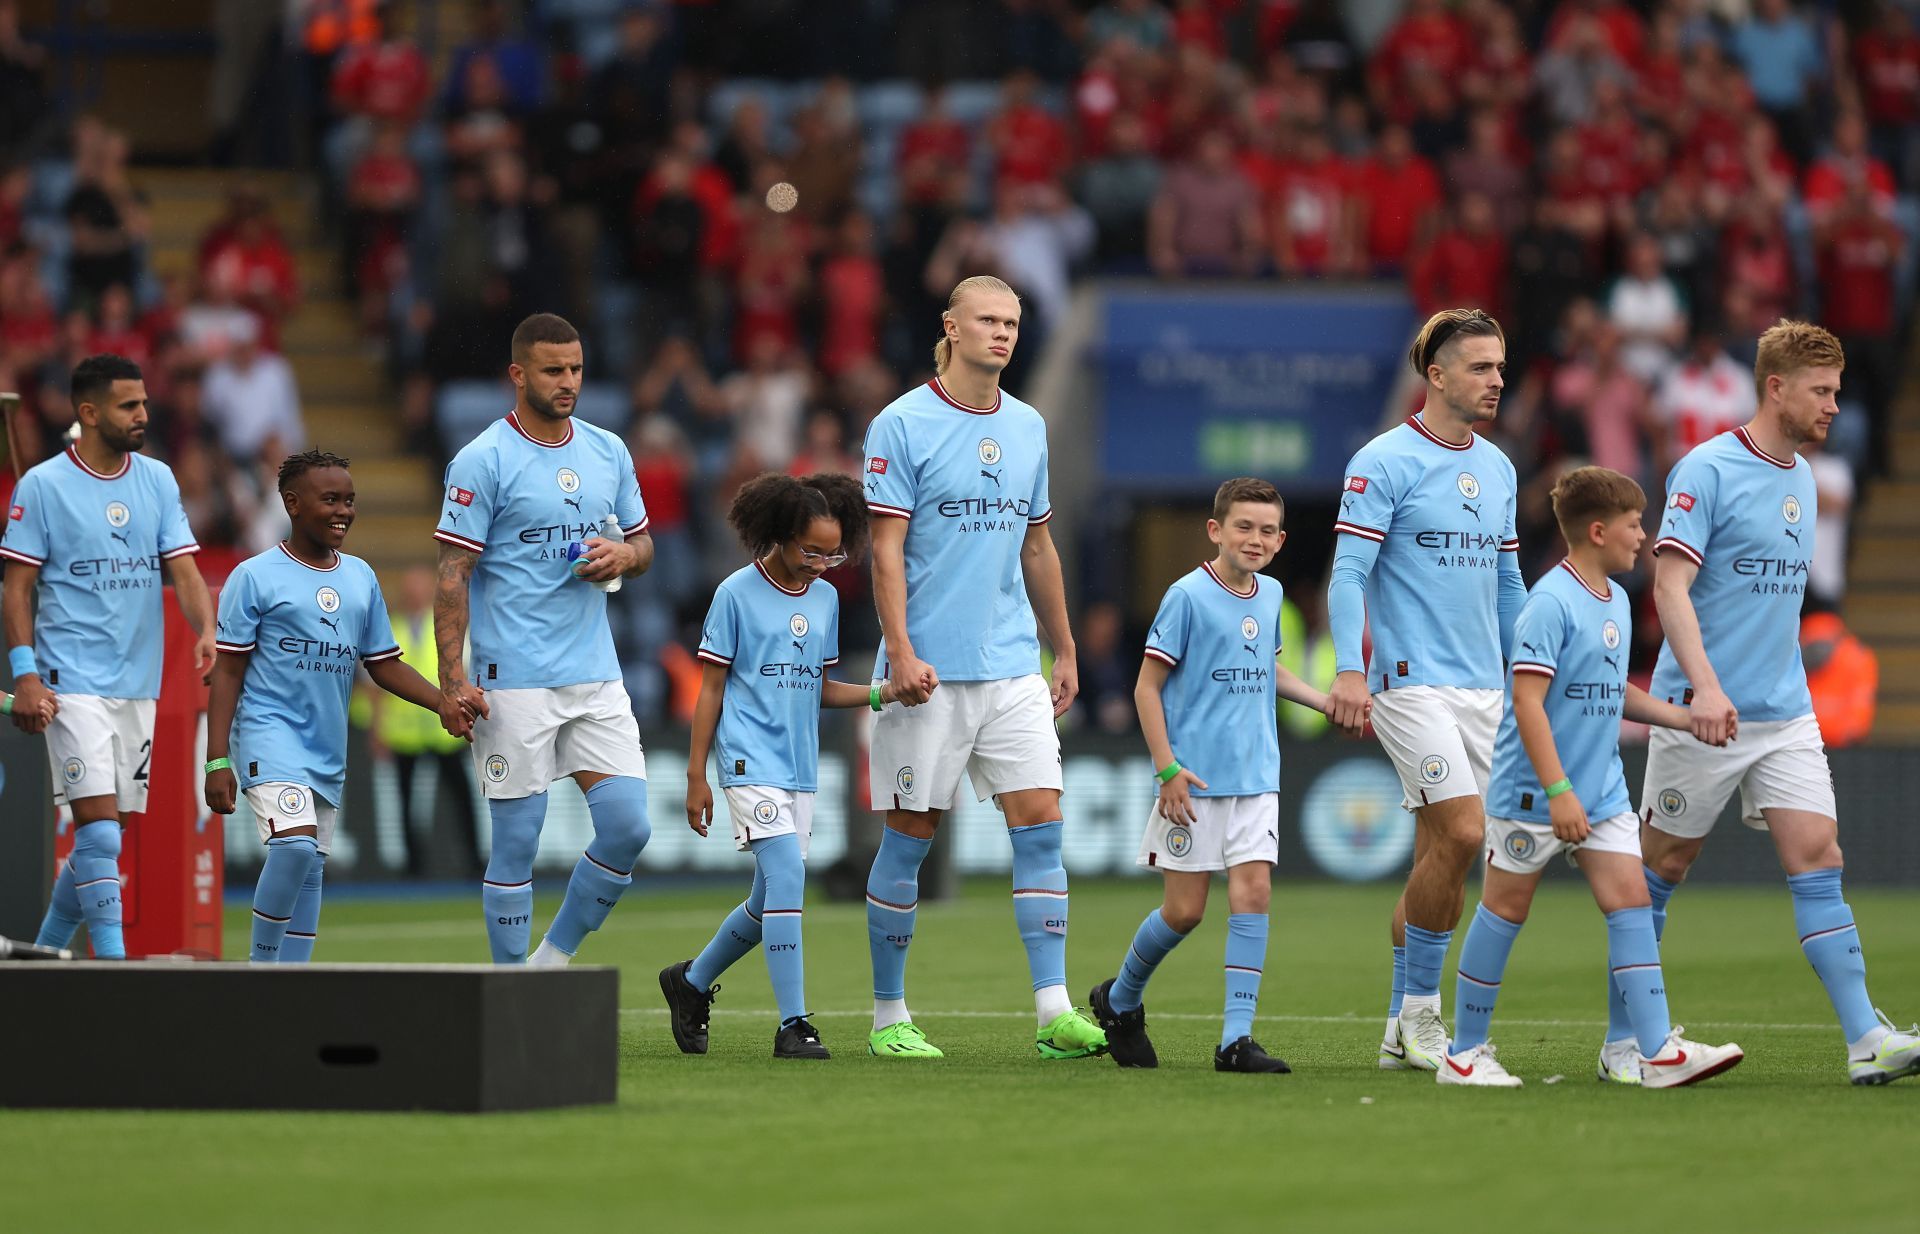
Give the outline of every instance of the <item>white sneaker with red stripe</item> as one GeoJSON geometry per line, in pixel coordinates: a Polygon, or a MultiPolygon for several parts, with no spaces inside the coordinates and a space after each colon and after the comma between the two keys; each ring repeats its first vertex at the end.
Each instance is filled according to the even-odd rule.
{"type": "Polygon", "coordinates": [[[1495,1047],[1490,1043],[1484,1042],[1461,1054],[1445,1053],[1436,1074],[1438,1084],[1447,1085],[1517,1088],[1523,1085],[1521,1078],[1511,1075],[1495,1058],[1495,1047]]]}
{"type": "Polygon", "coordinates": [[[1689,1041],[1683,1037],[1684,1028],[1676,1025],[1672,1029],[1663,1047],[1655,1057],[1643,1059],[1641,1066],[1643,1088],[1668,1088],[1694,1084],[1731,1069],[1744,1059],[1744,1051],[1736,1044],[1713,1046],[1689,1041]]]}

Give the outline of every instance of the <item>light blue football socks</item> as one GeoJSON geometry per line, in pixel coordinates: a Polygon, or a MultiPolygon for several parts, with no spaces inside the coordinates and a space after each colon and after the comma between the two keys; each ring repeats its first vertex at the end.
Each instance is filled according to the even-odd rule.
{"type": "Polygon", "coordinates": [[[267,845],[267,855],[257,882],[252,910],[251,961],[258,963],[278,963],[281,959],[281,949],[311,865],[317,854],[317,842],[313,836],[298,835],[272,838],[267,845]]]}
{"type": "Polygon", "coordinates": [[[646,781],[637,777],[611,776],[597,782],[584,793],[596,835],[574,868],[563,901],[546,935],[547,941],[570,957],[577,953],[587,934],[600,928],[632,882],[632,871],[651,834],[647,813],[646,781]]]}
{"type": "Polygon", "coordinates": [[[1144,918],[1129,946],[1108,996],[1110,1007],[1117,1012],[1133,1011],[1143,1005],[1145,988],[1156,968],[1186,936],[1172,928],[1165,920],[1160,908],[1155,908],[1144,918]]]}
{"type": "Polygon", "coordinates": [[[1787,880],[1793,896],[1795,922],[1802,950],[1826,989],[1849,1045],[1859,1040],[1878,1024],[1878,1017],[1867,989],[1864,957],[1852,910],[1842,897],[1842,868],[1834,867],[1791,876],[1787,880]]]}
{"type": "Polygon", "coordinates": [[[482,900],[492,961],[497,964],[524,964],[529,947],[533,901],[532,870],[547,806],[547,794],[539,793],[520,798],[490,800],[488,804],[492,827],[491,851],[483,879],[482,900]]]}
{"type": "Polygon", "coordinates": [[[730,912],[707,945],[690,964],[685,977],[696,989],[709,990],[719,976],[736,962],[762,943],[763,935],[763,918],[766,884],[763,868],[757,859],[749,897],[730,912]]]}
{"type": "MultiPolygon", "coordinates": [[[[1463,943],[1456,984],[1455,1027],[1448,1053],[1460,1056],[1488,1040],[1490,1024],[1511,950],[1523,926],[1495,914],[1483,903],[1478,906],[1463,943]]],[[[1411,955],[1417,927],[1408,925],[1407,936],[1411,955]]]]}
{"type": "Polygon", "coordinates": [[[1028,956],[1033,989],[1037,991],[1066,984],[1066,946],[1069,904],[1066,873],[1062,859],[1062,821],[1055,820],[1032,826],[1008,829],[1013,851],[1013,898],[1016,923],[1028,956]]]}
{"type": "Polygon", "coordinates": [[[932,840],[913,837],[886,827],[867,883],[867,911],[875,1000],[886,1002],[904,1001],[904,978],[908,950],[914,934],[918,893],[918,871],[931,846],[932,840]]]}
{"type": "Polygon", "coordinates": [[[1388,1019],[1397,1019],[1402,1008],[1406,987],[1407,964],[1405,946],[1396,945],[1392,949],[1393,956],[1392,967],[1392,982],[1388,1013],[1388,1019]]]}
{"type": "Polygon", "coordinates": [[[125,959],[122,919],[121,887],[117,862],[122,849],[122,831],[118,821],[102,820],[76,828],[69,862],[74,874],[74,888],[87,929],[94,959],[125,959]]]}
{"type": "Polygon", "coordinates": [[[1256,1011],[1269,934],[1268,914],[1235,913],[1228,916],[1228,929],[1225,947],[1225,1002],[1220,1045],[1222,1049],[1243,1037],[1250,1036],[1256,1011]]]}
{"type": "Polygon", "coordinates": [[[805,873],[798,835],[790,833],[752,842],[752,849],[765,886],[763,929],[766,962],[782,1024],[806,1015],[802,929],[805,873]]]}
{"type": "Polygon", "coordinates": [[[316,940],[322,900],[322,893],[327,854],[316,852],[310,864],[281,947],[280,963],[310,963],[316,940]]]}
{"type": "MultiPolygon", "coordinates": [[[[1628,1035],[1636,1037],[1642,1057],[1655,1058],[1665,1045],[1671,1026],[1652,908],[1636,907],[1606,913],[1610,979],[1630,1027],[1628,1035]]],[[[1622,1039],[1613,1035],[1611,1001],[1609,1041],[1622,1039]]]]}
{"type": "Polygon", "coordinates": [[[68,947],[83,919],[75,884],[73,863],[70,859],[62,867],[52,889],[49,906],[35,940],[36,945],[63,949],[68,947]]]}
{"type": "Polygon", "coordinates": [[[1406,974],[1403,997],[1437,997],[1446,954],[1453,931],[1433,932],[1409,923],[1405,928],[1405,952],[1406,974]]]}

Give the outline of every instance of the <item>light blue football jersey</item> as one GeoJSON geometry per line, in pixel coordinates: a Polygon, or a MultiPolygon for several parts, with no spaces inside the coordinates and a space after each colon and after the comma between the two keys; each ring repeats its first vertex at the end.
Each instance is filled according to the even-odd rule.
{"type": "Polygon", "coordinates": [[[128,455],[120,471],[110,476],[94,472],[71,447],[28,470],[15,490],[0,556],[39,567],[34,650],[44,684],[57,692],[113,698],[154,699],[159,695],[162,658],[162,561],[198,552],[172,472],[164,463],[136,453],[128,455]]]}
{"type": "MultiPolygon", "coordinates": [[[[1429,432],[1416,416],[1370,441],[1350,461],[1336,531],[1381,545],[1365,587],[1366,612],[1372,635],[1372,657],[1366,668],[1371,691],[1418,685],[1500,689],[1504,678],[1499,606],[1500,572],[1517,569],[1517,540],[1515,517],[1517,486],[1515,468],[1500,449],[1477,434],[1465,445],[1455,445],[1429,432]]],[[[1363,667],[1342,657],[1340,671],[1363,667]]]]}
{"type": "Polygon", "coordinates": [[[714,748],[723,786],[750,785],[809,792],[817,790],[820,709],[826,669],[838,663],[838,594],[830,583],[817,579],[802,591],[791,591],[774,581],[757,560],[721,582],[706,618],[698,651],[699,659],[729,668],[714,748]]]}
{"type": "Polygon", "coordinates": [[[1234,592],[1214,571],[1209,561],[1176,581],[1164,596],[1146,641],[1145,654],[1172,666],[1161,696],[1170,740],[1176,759],[1208,786],[1191,792],[1198,797],[1232,797],[1278,792],[1280,779],[1280,753],[1277,738],[1275,663],[1282,646],[1281,625],[1282,587],[1276,580],[1255,574],[1253,594],[1234,592]]]}
{"type": "MultiPolygon", "coordinates": [[[[915,653],[947,681],[1005,680],[1039,672],[1040,658],[1034,615],[1024,585],[1019,556],[1029,527],[1049,521],[1047,427],[1036,409],[1002,392],[991,410],[969,408],[952,399],[937,378],[906,393],[881,412],[867,431],[864,482],[869,509],[875,516],[910,519],[905,545],[908,632],[915,653]]],[[[875,676],[887,674],[884,643],[875,676]]]]}
{"type": "Polygon", "coordinates": [[[217,645],[221,652],[250,653],[230,736],[231,755],[242,788],[263,782],[301,783],[337,807],[344,787],[349,704],[359,662],[399,657],[388,612],[374,571],[363,559],[340,553],[332,566],[321,570],[295,559],[281,544],[239,564],[223,586],[219,601],[217,645]]]}
{"type": "Polygon", "coordinates": [[[606,616],[607,594],[571,573],[568,544],[600,536],[602,520],[611,512],[627,537],[647,529],[648,522],[630,453],[619,436],[575,418],[564,441],[550,445],[527,436],[511,413],[485,429],[450,462],[436,539],[479,554],[470,583],[470,680],[487,689],[543,688],[616,680],[622,676],[606,616]]]}
{"type": "MultiPolygon", "coordinates": [[[[1799,642],[1800,614],[1814,550],[1817,498],[1810,464],[1803,458],[1780,459],[1760,449],[1742,427],[1713,437],[1686,454],[1672,469],[1654,553],[1677,552],[1700,566],[1690,592],[1710,665],[1743,721],[1784,721],[1813,713],[1799,642]]],[[[1649,693],[1675,703],[1690,704],[1693,692],[1669,645],[1662,645],[1649,693]]]]}
{"type": "MultiPolygon", "coordinates": [[[[1631,606],[1624,589],[1614,584],[1603,597],[1564,560],[1534,585],[1516,623],[1512,671],[1550,677],[1544,705],[1556,749],[1566,775],[1592,822],[1631,812],[1632,807],[1618,749],[1631,643],[1631,606]]],[[[1508,681],[1503,717],[1495,740],[1486,811],[1494,817],[1549,823],[1548,801],[1524,748],[1512,710],[1512,680],[1508,681]]]]}

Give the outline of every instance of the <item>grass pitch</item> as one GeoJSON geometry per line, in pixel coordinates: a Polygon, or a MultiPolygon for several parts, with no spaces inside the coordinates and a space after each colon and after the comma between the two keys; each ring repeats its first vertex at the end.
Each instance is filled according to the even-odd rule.
{"type": "MultiPolygon", "coordinates": [[[[1591,1077],[1603,1023],[1604,926],[1582,887],[1546,886],[1510,967],[1493,1033],[1504,1063],[1527,1082],[1519,1092],[1439,1090],[1431,1076],[1374,1069],[1388,974],[1384,930],[1392,889],[1279,885],[1272,936],[1256,1037],[1297,1069],[1288,1077],[1217,1075],[1210,1068],[1220,1006],[1225,902],[1157,974],[1147,1004],[1161,1069],[1122,1073],[1106,1059],[1043,1063],[1035,1054],[1026,968],[1003,883],[973,882],[955,903],[922,907],[908,980],[916,1018],[949,1058],[925,1065],[866,1056],[869,993],[863,908],[816,902],[808,912],[809,995],[833,1061],[774,1063],[772,1000],[762,959],[751,955],[723,978],[709,1057],[681,1057],[668,1034],[654,973],[702,945],[740,888],[633,894],[582,957],[622,967],[621,1097],[616,1108],[501,1116],[0,1111],[0,1230],[16,1234],[95,1228],[190,1232],[654,1229],[808,1231],[1243,1229],[1485,1231],[1626,1229],[1848,1231],[1914,1229],[1909,1134],[1920,1111],[1920,1077],[1875,1090],[1846,1084],[1841,1040],[1820,986],[1797,951],[1786,890],[1687,889],[1675,898],[1665,962],[1674,1014],[1699,1040],[1739,1040],[1749,1057],[1736,1071],[1694,1089],[1651,1093],[1600,1086],[1591,1077]]],[[[338,899],[325,910],[318,955],[329,961],[478,961],[486,956],[477,903],[338,899]]],[[[1911,893],[1853,890],[1876,995],[1902,1023],[1920,1013],[1920,901],[1911,893]]],[[[1085,882],[1075,885],[1069,971],[1075,1000],[1112,969],[1157,890],[1148,883],[1085,882]]],[[[229,910],[228,954],[246,954],[246,911],[229,910]]],[[[127,1058],[138,1058],[139,1026],[128,1025],[127,1058]]]]}

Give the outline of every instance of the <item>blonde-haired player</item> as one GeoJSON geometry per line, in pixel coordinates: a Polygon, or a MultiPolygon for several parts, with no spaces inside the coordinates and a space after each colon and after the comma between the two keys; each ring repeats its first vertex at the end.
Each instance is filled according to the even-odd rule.
{"type": "Polygon", "coordinates": [[[1877,1084],[1920,1072],[1920,1030],[1898,1031],[1877,1010],[1866,989],[1864,956],[1851,909],[1844,901],[1833,783],[1813,711],[1798,640],[1799,617],[1815,545],[1817,498],[1810,465],[1795,452],[1802,443],[1823,441],[1835,416],[1845,357],[1836,337],[1815,324],[1783,320],[1761,335],[1754,369],[1759,407],[1752,421],[1695,447],[1672,468],[1656,548],[1655,598],[1665,637],[1649,692],[1656,698],[1690,706],[1700,743],[1657,728],[1651,737],[1642,800],[1645,873],[1658,926],[1664,927],[1667,901],[1694,862],[1720,813],[1738,789],[1742,821],[1770,832],[1793,896],[1795,923],[1802,951],[1828,991],[1848,1044],[1847,1066],[1853,1084],[1877,1084]]]}
{"type": "Polygon", "coordinates": [[[1428,386],[1422,411],[1361,447],[1349,465],[1336,528],[1338,541],[1328,589],[1328,611],[1338,667],[1327,714],[1341,727],[1357,728],[1371,698],[1373,727],[1401,779],[1405,806],[1417,816],[1413,870],[1392,917],[1394,980],[1380,1068],[1438,1070],[1448,1042],[1439,993],[1440,970],[1484,834],[1484,798],[1502,701],[1503,661],[1526,590],[1517,563],[1515,469],[1500,449],[1473,432],[1475,422],[1496,418],[1504,382],[1504,336],[1497,322],[1479,309],[1450,309],[1434,314],[1417,336],[1408,358],[1428,386]],[[1362,659],[1363,631],[1371,625],[1372,663],[1362,659]]]}
{"type": "Polygon", "coordinates": [[[870,759],[871,800],[888,818],[868,884],[868,915],[876,997],[870,1053],[887,1058],[936,1058],[942,1055],[912,1022],[905,1001],[905,962],[914,929],[918,871],[943,816],[957,801],[964,774],[981,799],[993,797],[1006,819],[1013,848],[1015,918],[1027,951],[1039,1024],[1035,1048],[1046,1058],[1084,1057],[1105,1051],[1106,1037],[1066,994],[1067,881],[1061,857],[1061,770],[1055,721],[1077,694],[1077,665],[1058,556],[1049,532],[1048,453],[1045,424],[1037,410],[1000,390],[999,380],[1018,340],[1022,304],[1012,288],[997,278],[975,275],[954,287],[934,352],[937,376],[891,403],[873,422],[866,441],[864,483],[872,524],[874,588],[884,641],[875,675],[889,681],[897,699],[875,721],[870,759]],[[1041,676],[1035,616],[1056,656],[1051,682],[1041,676]]]}

